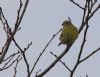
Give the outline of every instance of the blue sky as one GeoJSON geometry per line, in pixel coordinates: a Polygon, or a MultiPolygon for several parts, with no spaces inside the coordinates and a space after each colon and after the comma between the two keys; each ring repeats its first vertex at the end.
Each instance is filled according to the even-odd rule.
{"type": "MultiPolygon", "coordinates": [[[[54,34],[62,27],[61,25],[63,21],[67,19],[69,17],[71,17],[73,24],[76,25],[77,28],[79,28],[81,23],[83,11],[79,8],[67,0],[30,0],[28,7],[22,22],[21,23],[21,30],[16,34],[15,38],[19,44],[22,48],[27,46],[28,43],[32,41],[33,43],[29,50],[27,52],[27,58],[31,66],[32,66],[39,54],[43,49],[53,35],[54,34]]],[[[100,47],[100,25],[99,27],[100,21],[100,10],[99,10],[90,21],[89,24],[90,25],[87,36],[87,41],[84,48],[82,56],[82,58],[86,56],[99,47],[100,47]]],[[[98,68],[100,64],[99,57],[100,59],[100,51],[93,56],[81,64],[79,66],[76,71],[74,75],[74,77],[85,77],[86,74],[90,75],[88,76],[91,77],[99,77],[100,75],[99,70],[100,72],[100,68],[98,68]]],[[[40,61],[33,72],[33,76],[34,76],[36,72],[40,69],[44,70],[55,58],[50,54],[50,50],[51,51],[55,54],[59,55],[65,48],[65,46],[63,45],[59,47],[57,46],[59,42],[59,35],[60,35],[59,33],[51,43],[41,58],[40,61]]],[[[6,0],[2,0],[1,2],[0,0],[0,5],[3,9],[5,16],[7,19],[12,28],[14,27],[17,11],[19,4],[19,0],[12,0],[8,1],[6,0]]],[[[72,69],[77,57],[78,52],[79,54],[80,47],[82,40],[83,35],[83,31],[82,31],[72,48],[70,49],[69,53],[65,55],[62,59],[68,66],[72,69]]],[[[58,62],[55,67],[48,72],[44,77],[64,77],[69,76],[69,71],[59,62],[58,62]]],[[[24,77],[26,69],[26,67],[23,60],[19,63],[17,77],[24,77]]],[[[6,71],[0,72],[0,75],[2,75],[2,77],[12,77],[13,75],[13,68],[10,68],[10,69],[6,71]]],[[[1,48],[3,44],[5,39],[5,34],[1,26],[0,25],[0,32],[1,38],[0,36],[1,42],[0,46],[1,48]]],[[[11,54],[12,52],[16,52],[17,50],[17,49],[14,45],[14,43],[12,43],[8,52],[7,56],[11,54]]],[[[85,0],[80,0],[76,1],[78,2],[83,6],[85,0]]],[[[100,1],[98,0],[98,3],[100,3],[100,1]]]]}

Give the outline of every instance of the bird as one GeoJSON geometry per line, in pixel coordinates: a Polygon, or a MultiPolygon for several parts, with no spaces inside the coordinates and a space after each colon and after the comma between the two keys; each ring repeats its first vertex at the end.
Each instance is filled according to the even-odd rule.
{"type": "Polygon", "coordinates": [[[77,27],[73,25],[71,21],[67,20],[65,20],[64,22],[63,20],[62,27],[63,25],[62,31],[59,38],[60,42],[58,45],[59,46],[62,44],[69,46],[74,43],[74,42],[78,37],[78,31],[77,27]]]}

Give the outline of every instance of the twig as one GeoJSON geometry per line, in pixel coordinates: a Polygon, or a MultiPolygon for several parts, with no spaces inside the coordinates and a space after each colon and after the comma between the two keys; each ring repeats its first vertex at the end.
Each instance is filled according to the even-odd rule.
{"type": "Polygon", "coordinates": [[[93,10],[92,9],[96,3],[97,1],[98,0],[94,0],[94,3],[93,0],[91,0],[91,8],[89,9],[93,10]]]}
{"type": "MultiPolygon", "coordinates": [[[[68,71],[69,70],[70,73],[71,71],[69,68],[63,61],[59,60],[65,67],[68,71]]],[[[50,53],[56,58],[58,58],[56,55],[51,52],[50,53]]]]}
{"type": "Polygon", "coordinates": [[[1,17],[2,13],[2,8],[0,6],[0,20],[2,19],[2,15],[1,17]]]}
{"type": "Polygon", "coordinates": [[[18,58],[15,66],[14,69],[14,76],[12,77],[16,77],[17,69],[18,64],[19,62],[22,58],[21,57],[18,61],[18,58]]]}
{"type": "MultiPolygon", "coordinates": [[[[27,6],[29,2],[29,0],[27,0],[25,1],[25,5],[24,6],[22,10],[22,6],[23,5],[22,2],[22,0],[20,0],[20,7],[19,8],[17,17],[14,30],[12,32],[11,29],[5,17],[4,16],[3,12],[2,11],[2,16],[5,22],[6,26],[7,26],[5,30],[8,38],[7,39],[7,40],[2,50],[3,50],[3,53],[0,58],[0,62],[1,64],[5,56],[12,41],[13,40],[15,44],[20,50],[26,64],[27,68],[28,77],[30,77],[29,70],[29,65],[25,55],[25,52],[24,51],[26,51],[29,47],[31,45],[28,45],[28,47],[23,51],[19,46],[16,42],[14,38],[14,36],[18,30],[20,24],[25,13],[27,6]],[[21,13],[21,9],[22,11],[21,13]],[[7,28],[7,32],[6,30],[7,28]]],[[[5,69],[9,68],[16,60],[14,61],[7,67],[5,69]]],[[[11,59],[10,59],[8,63],[9,63],[11,59]]],[[[13,57],[12,56],[12,58],[13,58],[13,57]]]]}
{"type": "Polygon", "coordinates": [[[53,68],[58,61],[67,53],[72,45],[68,46],[70,47],[66,47],[66,49],[59,55],[57,59],[54,60],[43,72],[36,76],[37,77],[43,77],[49,70],[53,68]]]}
{"type": "Polygon", "coordinates": [[[87,31],[89,26],[87,24],[86,29],[84,33],[84,37],[81,47],[80,52],[78,58],[78,62],[80,60],[83,49],[84,45],[86,41],[86,37],[87,31]]]}
{"type": "Polygon", "coordinates": [[[96,12],[100,9],[100,3],[96,8],[91,14],[89,17],[89,20],[95,13],[96,12]]]}
{"type": "MultiPolygon", "coordinates": [[[[19,18],[17,22],[17,26],[19,26],[25,13],[27,6],[29,2],[29,0],[26,0],[25,3],[25,5],[19,18]]],[[[22,1],[20,0],[20,6],[22,6],[22,1]]],[[[19,11],[20,11],[21,8],[19,8],[19,11]]],[[[20,13],[21,12],[19,12],[19,13],[20,13]]],[[[19,14],[18,13],[18,15],[19,15],[19,14]]]]}
{"type": "Polygon", "coordinates": [[[20,6],[18,12],[18,14],[16,22],[15,27],[13,31],[14,32],[11,32],[11,28],[9,27],[8,23],[3,14],[3,13],[2,11],[2,15],[5,21],[9,32],[11,36],[8,38],[6,43],[4,47],[5,47],[4,50],[4,52],[1,58],[0,57],[0,61],[1,63],[4,58],[6,54],[10,44],[12,40],[14,41],[15,45],[19,48],[21,52],[27,67],[27,69],[28,77],[30,77],[29,70],[29,65],[26,58],[25,53],[23,51],[16,42],[14,38],[13,38],[16,32],[17,32],[17,28],[18,29],[24,15],[28,4],[29,2],[29,0],[26,0],[25,2],[25,6],[23,8],[21,13],[20,13],[22,6],[22,1],[20,0],[20,6]],[[20,16],[19,17],[19,15],[20,15],[20,16]]]}
{"type": "Polygon", "coordinates": [[[79,29],[79,33],[82,31],[85,24],[84,25],[85,19],[87,8],[87,1],[84,7],[83,12],[82,23],[79,29]]]}
{"type": "Polygon", "coordinates": [[[91,19],[94,14],[100,9],[100,3],[93,12],[91,12],[87,20],[87,16],[85,20],[85,17],[87,6],[87,4],[86,4],[84,9],[84,13],[83,16],[84,16],[82,20],[82,24],[79,29],[79,34],[81,31],[81,29],[82,31],[85,24],[86,26],[87,21],[91,19]],[[84,18],[84,22],[83,20],[84,18]]]}
{"type": "Polygon", "coordinates": [[[45,51],[46,49],[55,37],[59,32],[61,32],[62,29],[60,29],[57,33],[56,32],[50,40],[42,51],[39,55],[38,57],[31,70],[30,73],[31,74],[39,60],[42,55],[45,51]]]}
{"type": "Polygon", "coordinates": [[[4,68],[10,63],[14,56],[12,56],[5,64],[2,69],[4,68]]]}
{"type": "Polygon", "coordinates": [[[83,9],[85,9],[73,0],[69,0],[72,2],[73,2],[73,4],[77,5],[79,8],[83,9]]]}
{"type": "Polygon", "coordinates": [[[70,72],[70,77],[73,77],[73,75],[76,69],[80,63],[79,61],[81,57],[82,51],[86,40],[86,36],[87,32],[89,26],[87,25],[86,24],[86,28],[84,32],[84,37],[81,47],[78,57],[77,61],[71,73],[70,72]]]}
{"type": "Polygon", "coordinates": [[[87,73],[86,76],[87,77],[88,77],[87,73]]]}
{"type": "Polygon", "coordinates": [[[42,69],[40,69],[36,72],[36,77],[37,75],[41,70],[42,69]]]}
{"type": "MultiPolygon", "coordinates": [[[[4,48],[2,50],[2,54],[0,58],[0,62],[1,64],[7,52],[9,47],[12,40],[13,39],[8,37],[4,46],[5,47],[1,47],[4,48]]],[[[7,32],[10,32],[11,30],[11,28],[10,28],[6,19],[4,15],[1,7],[0,8],[1,8],[1,12],[2,16],[5,21],[5,23],[8,28],[6,29],[8,29],[7,32]]],[[[1,18],[1,21],[3,24],[5,26],[2,20],[1,18]]],[[[10,33],[5,33],[8,35],[10,33]]]]}
{"type": "Polygon", "coordinates": [[[21,52],[19,52],[19,51],[15,53],[14,53],[5,59],[4,58],[3,62],[7,60],[12,57],[13,57],[21,52]]]}
{"type": "MultiPolygon", "coordinates": [[[[90,1],[86,1],[85,8],[84,6],[84,11],[83,15],[82,24],[79,30],[79,34],[83,29],[84,25],[86,25],[86,28],[84,32],[84,36],[83,40],[80,51],[78,57],[77,61],[71,73],[70,72],[70,77],[73,77],[73,75],[76,69],[80,63],[87,59],[92,55],[98,51],[100,49],[98,49],[89,55],[85,58],[81,60],[80,60],[83,49],[84,45],[86,41],[86,36],[89,25],[88,27],[88,23],[90,19],[100,7],[100,3],[95,10],[91,13],[91,11],[93,7],[91,7],[95,5],[90,5],[91,2],[90,1]],[[85,16],[86,16],[86,17],[85,18],[85,16]]],[[[95,4],[95,3],[94,2],[94,4],[95,4]]]]}
{"type": "Polygon", "coordinates": [[[24,52],[27,51],[32,44],[32,43],[31,41],[25,49],[24,47],[24,52]]]}
{"type": "Polygon", "coordinates": [[[26,65],[27,67],[27,69],[28,77],[30,77],[30,73],[28,72],[30,72],[29,67],[29,65],[25,55],[25,50],[24,52],[14,39],[13,40],[15,44],[19,49],[20,50],[23,57],[26,65]]]}
{"type": "Polygon", "coordinates": [[[98,49],[94,50],[91,54],[84,58],[85,59],[80,60],[80,63],[86,60],[92,56],[93,55],[100,50],[100,46],[98,49]]]}
{"type": "Polygon", "coordinates": [[[17,60],[20,56],[20,54],[13,62],[6,67],[1,68],[0,71],[7,69],[13,65],[17,60]]]}
{"type": "MultiPolygon", "coordinates": [[[[20,8],[19,6],[18,16],[16,17],[18,17],[16,21],[15,27],[13,33],[14,34],[15,34],[21,22],[26,10],[27,6],[29,2],[29,0],[26,0],[25,3],[25,7],[24,5],[21,15],[20,13],[22,5],[22,1],[20,0],[20,8]],[[19,17],[19,15],[20,15],[20,16],[19,17]]],[[[24,52],[17,43],[14,39],[13,40],[15,44],[20,50],[24,59],[25,63],[27,67],[27,69],[28,77],[30,77],[30,73],[28,72],[30,72],[29,67],[29,65],[24,52]]],[[[29,49],[29,46],[28,47],[29,49]]]]}
{"type": "Polygon", "coordinates": [[[15,27],[16,29],[20,16],[21,9],[23,5],[22,1],[20,0],[20,4],[19,8],[17,12],[17,17],[15,25],[15,27]]]}

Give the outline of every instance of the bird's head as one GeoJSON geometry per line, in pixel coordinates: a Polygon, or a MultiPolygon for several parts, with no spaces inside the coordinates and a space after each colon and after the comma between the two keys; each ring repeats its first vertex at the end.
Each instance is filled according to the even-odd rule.
{"type": "Polygon", "coordinates": [[[67,25],[65,26],[70,25],[72,24],[71,21],[65,20],[62,24],[62,26],[67,25]]]}

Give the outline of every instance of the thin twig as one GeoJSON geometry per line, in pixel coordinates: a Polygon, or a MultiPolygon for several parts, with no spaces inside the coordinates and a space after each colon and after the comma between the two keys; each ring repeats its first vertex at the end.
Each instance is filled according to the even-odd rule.
{"type": "Polygon", "coordinates": [[[26,0],[25,2],[25,6],[23,8],[21,13],[20,13],[22,6],[22,1],[20,0],[20,6],[18,12],[19,10],[16,22],[15,27],[13,31],[14,32],[11,32],[11,28],[9,27],[8,23],[3,14],[3,13],[2,11],[2,15],[6,23],[8,30],[9,31],[11,36],[9,37],[11,38],[8,38],[6,43],[8,44],[5,44],[4,52],[1,58],[0,57],[0,61],[1,63],[4,58],[6,54],[10,44],[12,40],[14,41],[15,45],[19,48],[21,52],[27,67],[27,69],[28,77],[30,77],[29,70],[29,65],[26,58],[25,53],[23,51],[16,42],[14,38],[13,38],[16,32],[17,32],[17,28],[18,29],[24,15],[28,4],[29,2],[29,0],[26,0]],[[19,17],[19,15],[20,15],[20,16],[19,17]]]}
{"type": "Polygon", "coordinates": [[[81,47],[80,52],[79,52],[77,61],[71,73],[70,72],[70,77],[73,77],[73,75],[76,69],[80,63],[79,61],[81,57],[82,51],[86,40],[86,36],[87,32],[89,26],[87,25],[85,30],[84,33],[84,37],[81,47]]]}
{"type": "MultiPolygon", "coordinates": [[[[23,9],[21,14],[20,15],[17,25],[18,26],[19,26],[25,13],[27,6],[29,2],[29,0],[26,0],[25,2],[24,9],[23,9]]],[[[22,2],[21,0],[19,1],[22,2]]]]}
{"type": "Polygon", "coordinates": [[[41,70],[42,69],[40,69],[36,72],[36,77],[37,75],[41,70]]]}
{"type": "Polygon", "coordinates": [[[90,4],[91,2],[86,1],[85,7],[84,8],[84,12],[82,22],[82,24],[79,30],[79,34],[83,29],[84,25],[86,25],[86,28],[84,32],[84,36],[83,40],[80,51],[78,57],[77,61],[71,73],[70,72],[70,77],[73,77],[73,75],[76,69],[80,63],[87,59],[99,50],[99,48],[95,51],[89,55],[85,58],[81,60],[80,60],[83,49],[84,45],[86,41],[86,36],[88,28],[89,27],[88,23],[90,19],[100,7],[100,5],[98,5],[96,9],[91,13],[92,7],[91,9],[92,5],[91,7],[90,4]],[[86,17],[85,18],[85,16],[86,16],[86,17]]]}
{"type": "Polygon", "coordinates": [[[84,58],[85,59],[80,60],[80,63],[86,60],[92,56],[93,55],[100,50],[100,46],[98,49],[94,50],[91,54],[84,58]]]}
{"type": "Polygon", "coordinates": [[[79,29],[79,33],[82,31],[85,24],[84,25],[85,19],[87,8],[87,2],[84,7],[83,12],[82,23],[79,29]]]}
{"type": "Polygon", "coordinates": [[[7,60],[12,57],[13,57],[21,52],[19,52],[19,51],[15,53],[14,53],[5,59],[4,58],[3,62],[7,60]]]}
{"type": "Polygon", "coordinates": [[[89,20],[95,13],[96,12],[100,9],[100,3],[96,8],[91,14],[89,17],[89,20]]]}
{"type": "Polygon", "coordinates": [[[100,9],[100,3],[93,12],[91,12],[87,20],[87,18],[85,19],[84,17],[84,23],[82,20],[82,24],[79,29],[79,34],[81,31],[81,29],[82,31],[85,24],[86,26],[87,21],[91,19],[94,14],[100,9]]]}
{"type": "Polygon", "coordinates": [[[49,70],[53,68],[58,61],[68,52],[72,45],[71,45],[67,47],[66,48],[58,57],[58,58],[53,61],[43,72],[36,76],[37,77],[43,77],[49,70]]]}
{"type": "Polygon", "coordinates": [[[86,37],[87,31],[89,26],[87,24],[86,29],[84,33],[84,37],[81,47],[80,52],[78,56],[78,62],[80,60],[83,49],[84,45],[86,41],[86,37]]]}
{"type": "Polygon", "coordinates": [[[73,0],[69,0],[72,2],[74,3],[72,4],[74,4],[80,8],[83,9],[85,9],[73,0]]]}
{"type": "MultiPolygon", "coordinates": [[[[89,19],[88,19],[90,11],[88,10],[88,12],[86,16],[86,21],[87,19],[86,26],[84,33],[83,41],[81,46],[80,51],[78,55],[77,61],[71,73],[70,72],[70,77],[73,77],[73,75],[76,69],[80,63],[81,62],[79,62],[81,57],[84,45],[85,45],[87,32],[88,30],[88,26],[89,28],[88,23],[89,19]]],[[[88,9],[89,9],[89,5],[88,4],[88,9]]],[[[86,4],[87,6],[87,1],[86,4]]],[[[86,6],[86,8],[87,8],[87,7],[86,6]]],[[[84,23],[84,22],[83,21],[83,23],[84,23]]]]}
{"type": "MultiPolygon", "coordinates": [[[[12,40],[13,39],[8,37],[6,41],[6,42],[2,48],[3,48],[2,51],[2,55],[0,57],[0,62],[1,64],[7,52],[9,47],[12,40]]],[[[1,7],[0,6],[1,10],[2,18],[3,18],[7,27],[7,32],[10,32],[11,30],[11,28],[10,28],[8,23],[4,15],[1,7]]],[[[2,20],[1,18],[1,21],[3,24],[5,26],[2,20]]],[[[5,33],[8,35],[10,33],[5,33]]]]}
{"type": "Polygon", "coordinates": [[[12,77],[16,77],[17,71],[17,67],[19,62],[22,58],[21,57],[18,61],[18,58],[15,66],[14,69],[14,76],[12,77]]]}
{"type": "Polygon", "coordinates": [[[31,74],[38,62],[40,58],[45,51],[46,49],[55,37],[57,35],[59,35],[57,34],[63,30],[61,29],[56,33],[55,33],[48,43],[46,45],[42,51],[39,55],[38,57],[31,70],[30,73],[31,74]]]}
{"type": "Polygon", "coordinates": [[[20,56],[20,55],[14,60],[13,61],[13,62],[7,66],[5,67],[4,65],[4,67],[0,69],[0,71],[7,69],[13,65],[17,60],[20,56]]]}
{"type": "MultiPolygon", "coordinates": [[[[71,72],[71,68],[70,70],[69,68],[63,61],[59,60],[65,67],[69,72],[71,72]]],[[[51,52],[50,53],[56,58],[58,58],[56,55],[51,52]]]]}
{"type": "Polygon", "coordinates": [[[20,0],[20,4],[19,8],[17,12],[17,17],[15,25],[15,27],[17,27],[18,19],[19,21],[21,9],[23,5],[22,1],[20,0]]]}
{"type": "Polygon", "coordinates": [[[10,63],[14,56],[12,56],[5,64],[2,68],[3,69],[4,68],[10,63]]]}
{"type": "Polygon", "coordinates": [[[88,77],[87,73],[86,76],[87,77],[88,77]]]}
{"type": "Polygon", "coordinates": [[[23,57],[26,65],[27,67],[27,69],[28,77],[30,77],[30,73],[28,72],[30,72],[29,67],[29,65],[25,55],[25,51],[21,49],[21,48],[14,39],[13,40],[15,44],[19,49],[20,50],[23,57]]]}
{"type": "Polygon", "coordinates": [[[32,44],[32,43],[31,41],[25,49],[24,47],[24,52],[27,51],[32,44]]]}

